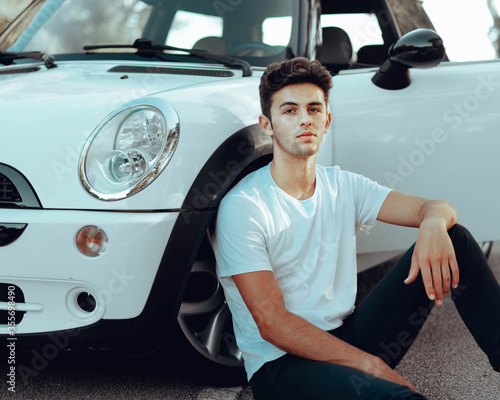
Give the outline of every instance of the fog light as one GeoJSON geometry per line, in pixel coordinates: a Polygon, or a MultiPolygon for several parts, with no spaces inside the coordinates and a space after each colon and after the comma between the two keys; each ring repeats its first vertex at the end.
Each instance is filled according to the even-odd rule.
{"type": "Polygon", "coordinates": [[[96,301],[94,297],[89,293],[80,293],[77,298],[77,303],[80,308],[84,311],[90,313],[94,311],[96,307],[96,301]]]}
{"type": "Polygon", "coordinates": [[[96,257],[102,255],[106,251],[108,243],[108,238],[105,232],[101,229],[96,226],[86,226],[79,231],[76,237],[76,244],[81,253],[89,257],[96,257]]]}

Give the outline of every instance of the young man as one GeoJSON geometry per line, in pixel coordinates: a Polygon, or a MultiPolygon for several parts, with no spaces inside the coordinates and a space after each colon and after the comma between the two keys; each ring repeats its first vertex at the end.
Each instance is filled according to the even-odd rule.
{"type": "Polygon", "coordinates": [[[219,274],[233,318],[237,343],[242,351],[249,380],[256,399],[398,399],[423,398],[408,381],[393,370],[414,340],[434,303],[439,305],[450,290],[461,316],[496,370],[500,367],[500,288],[477,244],[465,228],[457,225],[457,214],[452,206],[442,201],[431,201],[393,191],[359,175],[343,171],[337,167],[326,168],[316,165],[316,155],[331,122],[327,105],[332,76],[318,62],[297,58],[278,64],[270,65],[262,77],[260,88],[262,111],[259,122],[264,132],[273,138],[273,160],[269,165],[244,178],[222,201],[218,217],[215,247],[219,274]],[[388,223],[420,228],[417,241],[358,308],[354,309],[356,290],[356,260],[355,237],[356,229],[370,231],[377,220],[388,223]],[[394,343],[402,348],[398,355],[385,351],[394,343]]]}

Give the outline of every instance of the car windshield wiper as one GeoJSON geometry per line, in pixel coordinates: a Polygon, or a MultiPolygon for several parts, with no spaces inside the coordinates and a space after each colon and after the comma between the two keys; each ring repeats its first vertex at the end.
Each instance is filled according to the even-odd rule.
{"type": "Polygon", "coordinates": [[[4,52],[0,50],[0,64],[9,65],[13,64],[13,61],[17,59],[29,59],[37,61],[43,62],[46,68],[49,69],[57,67],[54,61],[54,56],[39,51],[27,52],[22,52],[18,53],[14,52],[4,52]]]}
{"type": "Polygon", "coordinates": [[[133,44],[119,45],[98,45],[84,46],[83,48],[86,52],[92,50],[112,48],[132,48],[137,49],[137,54],[141,55],[159,54],[166,50],[175,51],[181,51],[193,56],[220,63],[226,66],[234,68],[241,68],[243,72],[243,76],[252,76],[252,69],[250,64],[244,60],[228,56],[212,54],[203,50],[187,49],[164,45],[154,42],[148,39],[137,39],[133,44]]]}

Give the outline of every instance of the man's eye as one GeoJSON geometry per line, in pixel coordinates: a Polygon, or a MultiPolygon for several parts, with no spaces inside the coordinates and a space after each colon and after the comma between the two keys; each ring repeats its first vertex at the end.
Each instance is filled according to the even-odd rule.
{"type": "Polygon", "coordinates": [[[291,109],[288,109],[284,110],[285,115],[286,114],[290,114],[294,112],[296,110],[291,109]]]}
{"type": "Polygon", "coordinates": [[[320,112],[322,111],[318,108],[311,108],[310,111],[311,112],[315,113],[320,112]]]}

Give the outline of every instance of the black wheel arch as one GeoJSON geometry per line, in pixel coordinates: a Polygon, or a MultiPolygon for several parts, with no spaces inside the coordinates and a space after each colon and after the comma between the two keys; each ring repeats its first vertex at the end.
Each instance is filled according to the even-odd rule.
{"type": "Polygon", "coordinates": [[[149,296],[143,312],[136,318],[132,326],[131,337],[144,337],[144,326],[155,326],[155,336],[151,342],[163,345],[176,321],[177,316],[192,266],[206,236],[207,229],[214,223],[218,207],[222,198],[236,183],[251,172],[269,163],[272,159],[272,139],[263,133],[259,125],[254,124],[237,131],[223,142],[207,161],[190,188],[182,207],[184,211],[180,213],[165,249],[149,296]]]}

